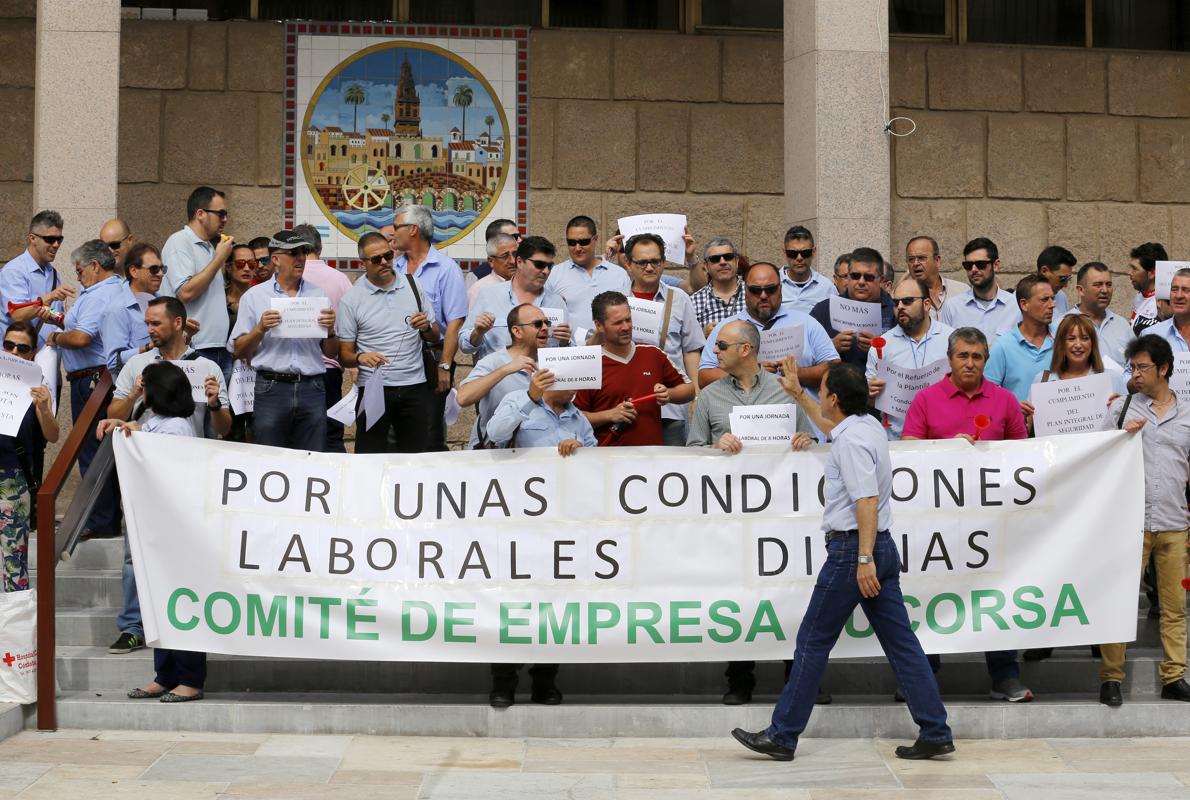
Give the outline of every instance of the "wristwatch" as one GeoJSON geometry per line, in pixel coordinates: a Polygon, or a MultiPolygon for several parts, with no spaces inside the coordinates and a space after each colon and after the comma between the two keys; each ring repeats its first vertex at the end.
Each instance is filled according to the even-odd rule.
{"type": "Polygon", "coordinates": [[[441,362],[438,364],[438,368],[445,371],[450,371],[453,365],[449,362],[441,362]]]}
{"type": "Polygon", "coordinates": [[[857,564],[862,565],[869,564],[873,563],[874,559],[873,555],[861,555],[863,554],[857,556],[857,564]]]}
{"type": "Polygon", "coordinates": [[[221,410],[222,406],[221,400],[217,396],[212,406],[208,401],[207,407],[212,411],[216,411],[221,410]]]}

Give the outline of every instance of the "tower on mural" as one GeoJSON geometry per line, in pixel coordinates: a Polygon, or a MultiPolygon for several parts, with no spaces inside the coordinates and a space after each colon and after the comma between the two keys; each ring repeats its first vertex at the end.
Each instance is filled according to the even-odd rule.
{"type": "Polygon", "coordinates": [[[420,101],[416,88],[410,63],[406,57],[401,66],[394,103],[394,120],[393,131],[395,135],[420,138],[422,134],[420,124],[420,101]]]}

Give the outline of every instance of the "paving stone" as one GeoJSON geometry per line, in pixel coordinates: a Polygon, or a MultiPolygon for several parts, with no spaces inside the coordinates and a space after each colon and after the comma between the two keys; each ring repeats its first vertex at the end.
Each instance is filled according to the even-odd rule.
{"type": "Polygon", "coordinates": [[[232,783],[325,783],[338,766],[338,758],[225,755],[177,755],[170,753],[156,761],[143,777],[150,780],[196,781],[215,776],[232,783]]]}

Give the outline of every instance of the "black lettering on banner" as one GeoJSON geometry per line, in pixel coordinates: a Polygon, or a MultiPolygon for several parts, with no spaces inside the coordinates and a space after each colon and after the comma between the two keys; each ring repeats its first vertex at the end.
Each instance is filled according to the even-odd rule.
{"type": "Polygon", "coordinates": [[[501,509],[505,517],[511,517],[503,492],[497,479],[492,479],[489,484],[478,513],[478,517],[483,517],[486,511],[489,507],[493,507],[501,509]],[[496,499],[492,500],[494,494],[496,499]]]}
{"type": "Polygon", "coordinates": [[[776,575],[782,573],[785,569],[788,563],[788,551],[786,545],[779,539],[772,537],[759,537],[757,540],[758,558],[758,576],[764,577],[776,575]],[[765,544],[773,544],[778,548],[780,555],[779,565],[775,569],[767,570],[765,556],[766,549],[765,544]]]}
{"type": "Polygon", "coordinates": [[[687,500],[689,493],[689,485],[684,475],[676,472],[670,472],[662,476],[658,485],[658,495],[663,505],[673,508],[682,506],[687,500]],[[676,478],[681,487],[681,494],[679,500],[670,502],[666,495],[666,486],[671,478],[676,478]]]}
{"type": "Polygon", "coordinates": [[[374,570],[379,571],[385,571],[392,568],[395,564],[397,559],[397,546],[394,540],[383,538],[378,538],[369,543],[366,553],[366,559],[369,567],[374,570]],[[377,545],[382,543],[388,545],[390,552],[390,557],[387,563],[383,565],[377,563],[374,557],[374,551],[377,545]]]}
{"type": "Polygon", "coordinates": [[[990,555],[988,551],[975,542],[978,536],[986,540],[989,536],[988,531],[978,530],[971,533],[968,537],[968,546],[975,551],[982,554],[982,560],[975,563],[968,561],[965,565],[971,569],[977,569],[986,565],[990,559],[990,555]]]}
{"type": "Polygon", "coordinates": [[[641,514],[647,512],[647,505],[639,508],[630,507],[627,503],[626,498],[626,490],[629,483],[635,481],[647,483],[646,478],[641,475],[634,474],[625,477],[621,483],[619,490],[619,502],[622,509],[627,513],[635,515],[641,514]]]}
{"type": "Polygon", "coordinates": [[[744,513],[757,513],[766,509],[770,503],[771,499],[771,487],[766,478],[760,475],[754,474],[743,474],[741,477],[741,508],[744,513]],[[749,482],[754,480],[759,482],[763,488],[763,501],[757,506],[749,506],[748,500],[749,496],[749,482]]]}
{"type": "Polygon", "coordinates": [[[400,499],[401,495],[401,485],[399,481],[394,484],[394,511],[399,518],[405,520],[412,520],[418,518],[422,514],[423,506],[423,496],[424,484],[417,482],[416,507],[412,512],[407,514],[402,511],[400,499]]]}
{"type": "Polygon", "coordinates": [[[820,506],[825,507],[825,475],[820,477],[818,483],[818,499],[820,506]]]}
{"type": "Polygon", "coordinates": [[[799,477],[797,472],[791,473],[792,487],[791,495],[792,499],[792,511],[796,514],[799,510],[800,505],[799,488],[799,477]]]}
{"type": "Polygon", "coordinates": [[[324,479],[316,477],[308,477],[307,482],[305,510],[307,513],[311,511],[312,501],[318,499],[323,508],[323,513],[327,515],[331,514],[330,508],[326,498],[330,491],[330,483],[324,479]],[[316,484],[320,485],[321,491],[316,493],[314,490],[316,484]]]}
{"type": "Polygon", "coordinates": [[[478,541],[472,540],[467,551],[458,576],[460,580],[464,579],[468,570],[479,569],[486,579],[490,579],[492,577],[481,548],[478,541]],[[471,563],[474,555],[475,563],[471,563]]]}
{"type": "Polygon", "coordinates": [[[1014,473],[1014,481],[1021,487],[1029,491],[1028,497],[1022,500],[1018,499],[1014,499],[1015,505],[1026,505],[1032,502],[1037,496],[1037,489],[1033,484],[1026,481],[1023,477],[1026,473],[1031,475],[1035,473],[1034,467],[1024,466],[1018,468],[1014,473]]]}
{"type": "Polygon", "coordinates": [[[527,508],[523,509],[523,513],[527,516],[534,517],[543,515],[549,507],[546,498],[542,495],[538,494],[532,490],[531,485],[535,483],[540,484],[544,484],[546,480],[542,477],[536,476],[527,479],[524,484],[524,492],[530,497],[536,500],[540,503],[540,508],[533,510],[527,508]]]}
{"type": "Polygon", "coordinates": [[[922,563],[921,571],[926,572],[930,564],[935,561],[941,561],[945,564],[948,571],[953,571],[953,567],[945,541],[940,531],[934,531],[931,536],[930,542],[922,563]],[[940,551],[940,555],[934,555],[935,547],[940,551]]]}
{"type": "Polygon", "coordinates": [[[444,518],[443,513],[443,501],[444,497],[449,503],[458,519],[465,519],[466,495],[467,486],[466,482],[461,483],[459,487],[459,500],[457,503],[455,498],[445,483],[439,482],[437,485],[437,519],[441,520],[444,518]]]}
{"type": "Polygon", "coordinates": [[[936,508],[941,508],[942,487],[944,486],[955,504],[960,507],[965,506],[965,489],[963,468],[959,467],[956,471],[957,475],[957,491],[947,479],[943,470],[939,469],[934,469],[934,491],[936,508]]]}
{"type": "Polygon", "coordinates": [[[905,502],[911,500],[916,496],[919,486],[918,476],[913,470],[907,467],[897,467],[892,470],[892,482],[891,495],[892,499],[901,502],[905,502]],[[899,474],[907,474],[911,479],[911,488],[908,494],[902,496],[897,494],[897,490],[896,481],[899,474]]]}
{"type": "Polygon", "coordinates": [[[335,575],[348,574],[354,570],[355,562],[351,554],[353,550],[353,545],[351,541],[346,539],[336,537],[332,537],[330,541],[328,565],[328,573],[335,575]],[[342,560],[346,562],[347,566],[343,569],[337,569],[335,565],[337,560],[342,560]],[[345,549],[341,551],[337,548],[340,544],[345,545],[345,549]]]}
{"type": "Polygon", "coordinates": [[[247,563],[246,552],[248,534],[247,530],[242,530],[241,534],[239,558],[239,569],[245,569],[260,570],[259,565],[247,563]]]}
{"type": "Polygon", "coordinates": [[[513,539],[510,543],[510,577],[514,580],[524,580],[531,579],[532,575],[529,573],[522,574],[517,571],[517,542],[513,539]]]}
{"type": "Polygon", "coordinates": [[[805,569],[805,575],[808,577],[812,575],[812,562],[811,539],[808,535],[804,539],[805,569]]]}
{"type": "Polygon", "coordinates": [[[615,557],[604,552],[604,548],[608,546],[618,547],[618,543],[614,540],[606,539],[600,541],[596,547],[596,556],[610,566],[610,572],[606,573],[596,571],[595,576],[600,579],[609,580],[614,578],[619,574],[620,566],[615,557]]]}
{"type": "Polygon", "coordinates": [[[262,475],[259,486],[260,494],[262,498],[268,502],[275,503],[283,502],[287,497],[290,489],[288,477],[284,473],[277,471],[268,471],[262,475]],[[270,497],[266,490],[266,486],[270,477],[274,476],[281,478],[283,490],[279,498],[270,497]]]}
{"type": "Polygon", "coordinates": [[[980,468],[980,475],[981,503],[984,506],[999,506],[1003,505],[1003,501],[989,499],[988,491],[994,489],[998,489],[1002,485],[989,479],[992,477],[997,477],[1000,471],[999,468],[980,468]]]}
{"type": "Polygon", "coordinates": [[[230,493],[242,491],[246,487],[247,481],[246,474],[240,470],[225,468],[223,476],[222,497],[221,504],[225,506],[228,504],[228,498],[230,493]],[[232,475],[239,477],[238,485],[233,486],[229,481],[232,475]]]}
{"type": "Polygon", "coordinates": [[[440,580],[445,578],[444,573],[438,562],[442,555],[443,551],[442,545],[433,541],[421,541],[419,547],[419,578],[425,579],[425,568],[426,564],[433,564],[440,580]],[[428,557],[426,551],[431,548],[435,551],[433,555],[428,557]]]}
{"type": "Polygon", "coordinates": [[[306,553],[303,542],[299,534],[294,534],[291,538],[286,548],[285,552],[277,570],[279,572],[283,572],[287,563],[292,562],[300,563],[305,572],[309,573],[311,570],[306,553]],[[296,547],[298,555],[296,556],[292,555],[296,547]]]}
{"type": "Polygon", "coordinates": [[[561,548],[563,545],[568,546],[574,546],[577,542],[573,540],[555,540],[554,545],[554,579],[573,579],[577,576],[573,574],[562,574],[560,570],[563,562],[573,562],[573,556],[561,555],[561,548]]]}
{"type": "Polygon", "coordinates": [[[701,479],[702,489],[702,513],[707,515],[709,507],[708,495],[713,495],[721,510],[725,513],[731,514],[731,490],[732,484],[730,475],[724,475],[724,490],[722,495],[711,477],[704,474],[701,479]]]}

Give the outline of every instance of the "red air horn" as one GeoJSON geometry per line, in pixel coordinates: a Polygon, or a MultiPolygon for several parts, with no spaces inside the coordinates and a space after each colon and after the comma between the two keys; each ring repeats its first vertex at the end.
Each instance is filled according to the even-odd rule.
{"type": "Polygon", "coordinates": [[[874,337],[871,342],[871,346],[876,349],[878,359],[883,359],[883,349],[887,343],[883,337],[874,337]]]}
{"type": "MultiPolygon", "coordinates": [[[[9,316],[11,317],[14,310],[32,307],[42,307],[44,304],[40,298],[32,300],[18,303],[10,301],[7,306],[9,316]]],[[[64,314],[59,313],[54,315],[53,322],[59,327],[64,327],[64,314]]]]}
{"type": "Polygon", "coordinates": [[[990,427],[991,421],[988,415],[975,415],[974,422],[976,429],[975,440],[980,440],[983,431],[990,427]]]}

